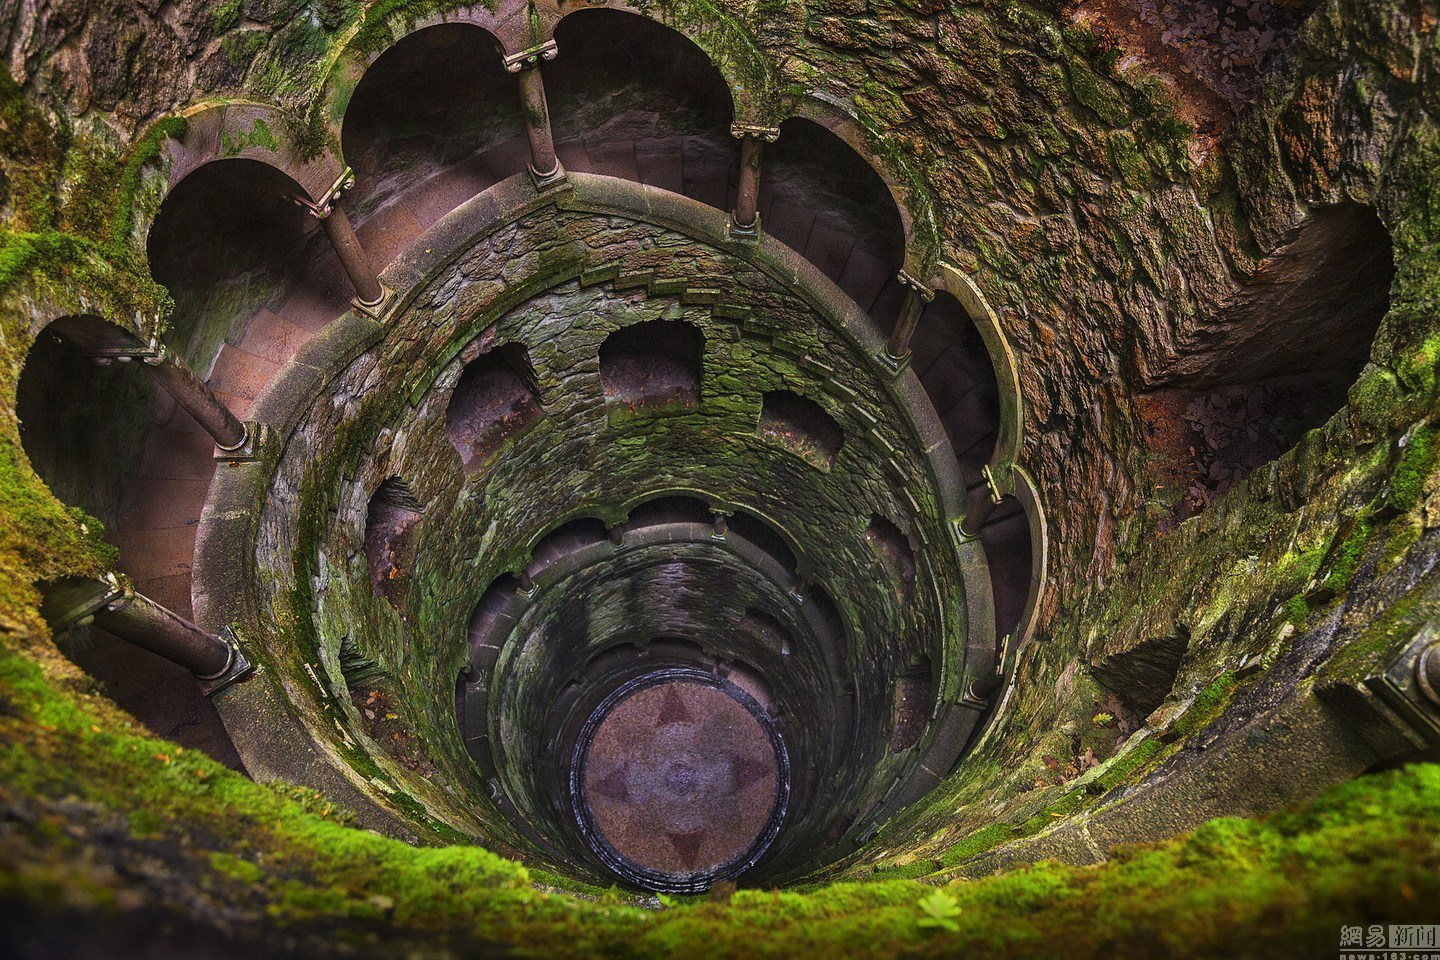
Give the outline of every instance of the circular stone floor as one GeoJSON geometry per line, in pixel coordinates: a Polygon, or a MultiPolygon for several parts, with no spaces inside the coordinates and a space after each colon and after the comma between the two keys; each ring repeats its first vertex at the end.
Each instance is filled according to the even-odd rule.
{"type": "Polygon", "coordinates": [[[589,742],[582,742],[577,781],[578,804],[593,850],[618,873],[642,886],[679,891],[702,889],[715,880],[735,875],[754,862],[774,834],[783,811],[787,769],[784,749],[762,709],[739,688],[700,676],[642,680],[625,688],[600,707],[587,725],[589,742]]]}

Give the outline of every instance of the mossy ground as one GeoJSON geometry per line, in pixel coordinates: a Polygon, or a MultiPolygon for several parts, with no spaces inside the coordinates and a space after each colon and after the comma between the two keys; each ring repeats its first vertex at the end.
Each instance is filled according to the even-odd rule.
{"type": "Polygon", "coordinates": [[[1418,765],[1345,784],[1305,808],[1278,813],[1265,821],[1217,820],[1174,842],[1121,849],[1101,867],[1078,868],[1046,862],[990,878],[942,886],[944,901],[933,901],[935,886],[913,879],[842,883],[799,892],[741,891],[725,903],[690,901],[653,911],[618,893],[585,899],[536,887],[524,867],[473,847],[416,848],[344,825],[345,813],[310,791],[259,786],[200,755],[146,735],[88,686],[43,640],[20,652],[11,640],[0,652],[0,784],[8,829],[0,833],[0,896],[10,916],[39,925],[48,911],[79,910],[113,916],[155,909],[238,930],[241,944],[291,941],[323,953],[345,944],[381,955],[466,953],[480,944],[509,944],[521,955],[556,957],[767,956],[947,956],[976,950],[990,956],[1291,956],[1320,954],[1336,945],[1341,924],[1420,921],[1440,893],[1440,766],[1418,765]],[[941,903],[954,928],[924,922],[941,903]],[[169,900],[180,886],[188,892],[183,907],[169,900]]]}

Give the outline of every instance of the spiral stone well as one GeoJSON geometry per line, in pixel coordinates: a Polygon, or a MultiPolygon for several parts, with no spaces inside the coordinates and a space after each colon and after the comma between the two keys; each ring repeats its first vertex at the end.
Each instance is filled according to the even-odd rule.
{"type": "Polygon", "coordinates": [[[135,4],[56,0],[19,11],[0,89],[0,782],[0,928],[20,956],[468,956],[516,949],[550,956],[797,955],[1332,955],[1339,932],[1420,923],[1437,890],[1440,441],[1438,437],[1433,0],[1218,0],[831,4],[398,0],[135,4]]]}

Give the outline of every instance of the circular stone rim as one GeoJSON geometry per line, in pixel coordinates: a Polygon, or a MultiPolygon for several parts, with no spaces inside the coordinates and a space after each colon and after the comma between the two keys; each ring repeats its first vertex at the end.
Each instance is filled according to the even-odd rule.
{"type": "Polygon", "coordinates": [[[568,779],[569,799],[586,846],[606,867],[622,879],[640,888],[667,893],[702,893],[717,882],[736,877],[752,867],[766,851],[778,833],[788,808],[789,790],[789,758],[785,745],[772,721],[755,698],[736,684],[696,668],[673,667],[661,669],[627,681],[606,696],[592,711],[581,730],[573,753],[568,779]],[[707,870],[681,874],[648,869],[627,858],[611,845],[597,824],[581,785],[582,775],[594,737],[601,724],[621,702],[644,689],[678,681],[695,683],[713,688],[734,700],[749,712],[769,740],[776,758],[776,782],[775,797],[767,822],[750,846],[733,858],[707,870]]]}

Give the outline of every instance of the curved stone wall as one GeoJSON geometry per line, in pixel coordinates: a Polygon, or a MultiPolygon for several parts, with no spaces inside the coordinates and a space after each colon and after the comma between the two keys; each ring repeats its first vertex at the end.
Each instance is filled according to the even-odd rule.
{"type": "MultiPolygon", "coordinates": [[[[203,615],[236,620],[307,723],[311,737],[348,779],[395,811],[418,799],[434,818],[473,836],[525,843],[555,861],[595,867],[561,802],[568,771],[545,758],[572,755],[574,717],[550,709],[560,691],[610,648],[678,638],[695,643],[712,671],[736,662],[766,687],[782,738],[799,771],[785,823],[758,873],[792,877],[857,845],[924,755],[934,769],[938,730],[952,764],[985,703],[966,694],[996,663],[986,563],[979,540],[959,533],[968,503],[944,429],[914,373],[888,366],[872,322],[813,267],[775,241],[731,241],[723,215],[687,199],[607,178],[573,175],[567,189],[540,194],[518,177],[478,196],[426,232],[383,278],[398,295],[378,321],[345,316],[305,347],[257,406],[275,432],[274,456],[218,476],[196,570],[203,615]],[[400,762],[365,737],[347,694],[346,660],[385,677],[425,756],[400,762]],[[687,352],[664,377],[694,377],[692,400],[655,403],[642,397],[673,357],[643,354],[629,366],[605,344],[642,323],[657,352],[669,349],[659,329],[681,330],[687,352]],[[477,628],[477,606],[507,581],[521,599],[504,608],[505,630],[477,628]],[[782,656],[742,623],[748,609],[791,629],[794,645],[782,656]],[[699,510],[701,523],[674,523],[642,513],[683,493],[699,510]],[[904,750],[890,748],[905,695],[907,723],[921,725],[904,750]],[[455,440],[459,420],[470,438],[498,423],[482,456],[455,440]],[[256,572],[252,586],[232,577],[241,553],[256,572]],[[665,530],[669,562],[642,547],[665,530]],[[477,364],[507,371],[475,387],[477,364]],[[649,581],[674,563],[666,591],[649,581]],[[258,513],[224,510],[250,496],[258,513]],[[889,529],[889,546],[877,546],[873,529],[889,529]],[[556,582],[584,556],[598,559],[556,582]]],[[[242,685],[221,703],[231,725],[253,726],[256,694],[242,685]]],[[[262,765],[294,765],[289,749],[252,742],[262,765]]]]}

